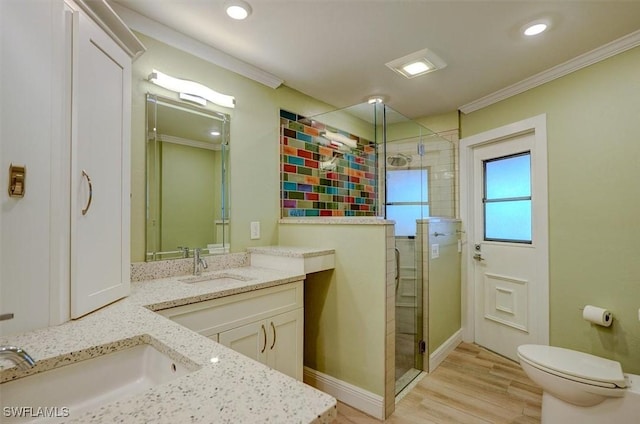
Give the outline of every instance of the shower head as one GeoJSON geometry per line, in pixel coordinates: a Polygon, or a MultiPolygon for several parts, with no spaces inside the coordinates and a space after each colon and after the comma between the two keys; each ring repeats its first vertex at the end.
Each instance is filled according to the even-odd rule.
{"type": "Polygon", "coordinates": [[[387,163],[389,166],[396,167],[401,167],[409,165],[413,159],[409,156],[399,153],[394,155],[387,157],[387,163]]]}

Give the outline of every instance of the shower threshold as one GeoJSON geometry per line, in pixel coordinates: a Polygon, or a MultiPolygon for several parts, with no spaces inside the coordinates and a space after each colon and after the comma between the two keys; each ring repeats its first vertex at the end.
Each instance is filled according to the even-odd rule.
{"type": "Polygon", "coordinates": [[[407,371],[399,378],[395,381],[395,391],[396,397],[409,385],[422,373],[422,371],[414,368],[412,368],[407,371]]]}

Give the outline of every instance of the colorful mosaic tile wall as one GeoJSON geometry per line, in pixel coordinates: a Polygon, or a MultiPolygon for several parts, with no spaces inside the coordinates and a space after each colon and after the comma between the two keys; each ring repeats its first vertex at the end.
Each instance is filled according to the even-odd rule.
{"type": "Polygon", "coordinates": [[[377,216],[377,208],[376,147],[375,143],[305,117],[281,109],[280,113],[281,129],[281,204],[283,217],[356,216],[377,216]]]}

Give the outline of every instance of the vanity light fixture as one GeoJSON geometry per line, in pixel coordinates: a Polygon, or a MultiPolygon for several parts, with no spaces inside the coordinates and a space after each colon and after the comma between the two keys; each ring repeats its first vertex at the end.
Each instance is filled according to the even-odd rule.
{"type": "Polygon", "coordinates": [[[221,133],[218,131],[214,131],[216,130],[212,131],[211,130],[210,135],[215,136],[219,136],[221,133]]]}
{"type": "Polygon", "coordinates": [[[251,14],[252,10],[251,6],[246,2],[242,0],[233,0],[225,3],[224,7],[227,15],[233,19],[238,20],[243,20],[247,18],[251,14]]]}
{"type": "Polygon", "coordinates": [[[340,133],[334,132],[328,131],[330,130],[326,130],[322,132],[319,135],[329,140],[333,145],[338,146],[346,146],[352,149],[357,148],[357,141],[346,136],[340,133]]]}
{"type": "Polygon", "coordinates": [[[235,97],[219,93],[197,82],[176,78],[160,72],[154,69],[148,78],[149,81],[166,89],[179,93],[179,97],[183,100],[194,102],[204,106],[209,101],[223,107],[235,108],[235,97]]]}
{"type": "Polygon", "coordinates": [[[435,53],[428,49],[424,49],[416,52],[390,62],[386,63],[386,66],[409,79],[444,68],[448,65],[439,57],[435,53]]]}
{"type": "Polygon", "coordinates": [[[191,102],[199,104],[202,106],[206,106],[207,102],[207,100],[201,97],[181,92],[180,94],[179,92],[179,98],[182,100],[191,102]]]}

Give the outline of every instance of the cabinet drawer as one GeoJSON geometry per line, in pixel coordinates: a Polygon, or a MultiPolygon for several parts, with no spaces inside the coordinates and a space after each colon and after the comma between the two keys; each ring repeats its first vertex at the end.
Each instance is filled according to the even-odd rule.
{"type": "Polygon", "coordinates": [[[255,321],[303,307],[303,281],[283,285],[244,293],[159,311],[158,313],[188,328],[206,336],[210,336],[255,321]]]}

